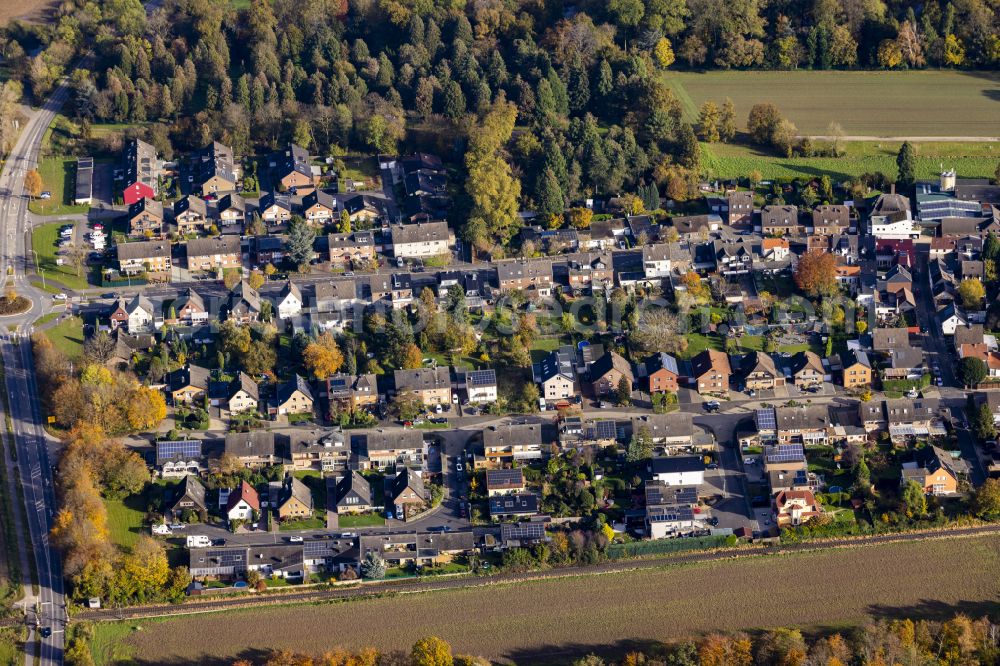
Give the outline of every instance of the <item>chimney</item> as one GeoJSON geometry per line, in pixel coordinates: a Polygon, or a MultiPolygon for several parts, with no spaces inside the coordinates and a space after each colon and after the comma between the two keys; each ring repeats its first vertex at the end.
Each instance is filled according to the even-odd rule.
{"type": "Polygon", "coordinates": [[[890,186],[890,194],[895,194],[895,183],[891,183],[890,186]]]}

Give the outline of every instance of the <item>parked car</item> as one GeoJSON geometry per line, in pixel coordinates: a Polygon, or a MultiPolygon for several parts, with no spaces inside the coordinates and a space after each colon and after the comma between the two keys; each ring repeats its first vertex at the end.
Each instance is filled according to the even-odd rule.
{"type": "Polygon", "coordinates": [[[303,537],[301,536],[296,535],[288,537],[289,542],[292,543],[299,543],[303,542],[303,537]]]}
{"type": "Polygon", "coordinates": [[[52,196],[50,191],[42,191],[40,194],[40,198],[44,200],[46,200],[51,199],[51,195],[52,196]]]}

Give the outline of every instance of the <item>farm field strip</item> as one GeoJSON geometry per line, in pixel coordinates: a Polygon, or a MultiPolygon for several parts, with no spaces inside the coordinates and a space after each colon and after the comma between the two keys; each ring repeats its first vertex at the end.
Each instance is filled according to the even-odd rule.
{"type": "Polygon", "coordinates": [[[1000,134],[1000,74],[988,72],[965,72],[938,70],[901,72],[827,71],[751,71],[671,72],[665,76],[684,106],[689,120],[695,120],[699,106],[709,98],[720,104],[728,96],[735,102],[738,125],[744,126],[751,105],[762,102],[773,102],[804,134],[825,135],[831,122],[838,122],[847,135],[886,136],[961,136],[994,137],[1000,134]]]}
{"type": "Polygon", "coordinates": [[[790,625],[815,628],[856,624],[873,615],[948,615],[959,610],[975,614],[995,608],[1000,586],[1000,544],[995,536],[868,545],[778,556],[750,558],[604,574],[598,581],[587,575],[395,596],[313,606],[308,624],[301,622],[302,607],[281,606],[142,622],[141,631],[124,631],[121,624],[98,624],[98,634],[116,634],[118,641],[95,641],[95,645],[117,645],[113,656],[95,648],[97,664],[127,663],[126,657],[146,663],[210,663],[277,648],[320,652],[333,646],[405,649],[421,636],[435,634],[451,642],[457,651],[535,664],[567,650],[578,653],[621,642],[669,640],[711,630],[731,630],[790,625]],[[392,631],[372,631],[375,626],[392,627],[392,631]],[[964,566],[953,566],[960,557],[964,566]]]}

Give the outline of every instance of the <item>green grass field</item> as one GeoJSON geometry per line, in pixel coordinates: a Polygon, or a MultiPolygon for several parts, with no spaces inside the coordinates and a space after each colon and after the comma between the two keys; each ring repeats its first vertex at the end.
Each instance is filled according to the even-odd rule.
{"type": "Polygon", "coordinates": [[[699,106],[709,98],[721,104],[728,95],[736,106],[738,127],[744,128],[749,110],[755,103],[772,102],[805,134],[825,135],[831,122],[839,123],[847,135],[888,137],[897,136],[1000,136],[1000,74],[980,72],[934,71],[888,72],[802,71],[715,71],[702,73],[672,72],[665,76],[683,104],[688,118],[695,120],[699,106]]]}
{"type": "Polygon", "coordinates": [[[84,289],[88,287],[86,267],[81,268],[81,272],[78,277],[75,268],[69,265],[56,265],[60,229],[68,222],[63,221],[46,224],[35,227],[32,232],[32,248],[37,254],[38,267],[43,271],[48,282],[54,281],[73,289],[84,289]]]}
{"type": "Polygon", "coordinates": [[[73,197],[75,193],[75,181],[76,159],[68,157],[50,157],[40,161],[37,169],[43,181],[42,191],[51,191],[51,198],[46,200],[38,199],[33,201],[28,205],[31,212],[41,215],[60,215],[86,213],[90,208],[85,205],[73,205],[73,197]]]}
{"type": "Polygon", "coordinates": [[[385,520],[378,514],[371,513],[369,514],[363,514],[353,515],[347,514],[338,516],[338,523],[340,528],[354,528],[363,527],[384,526],[385,520]]]}
{"type": "Polygon", "coordinates": [[[69,358],[74,359],[78,358],[82,355],[84,338],[83,331],[83,320],[78,317],[71,317],[44,331],[55,347],[64,352],[69,358]]]}
{"type": "Polygon", "coordinates": [[[112,542],[125,549],[130,549],[138,540],[141,534],[145,517],[145,507],[141,506],[144,495],[138,495],[121,500],[106,499],[105,504],[108,514],[108,521],[112,542]]]}
{"type": "MultiPolygon", "coordinates": [[[[822,157],[803,157],[783,158],[751,146],[715,143],[702,145],[702,166],[711,176],[719,178],[744,178],[753,170],[759,171],[764,179],[829,176],[837,182],[866,173],[881,172],[894,178],[897,172],[896,157],[900,144],[896,142],[851,142],[844,144],[846,155],[840,158],[822,157]]],[[[1000,143],[946,143],[926,142],[915,144],[917,150],[916,169],[918,178],[936,179],[942,167],[955,169],[960,177],[977,178],[991,178],[1000,162],[1000,143]]]]}

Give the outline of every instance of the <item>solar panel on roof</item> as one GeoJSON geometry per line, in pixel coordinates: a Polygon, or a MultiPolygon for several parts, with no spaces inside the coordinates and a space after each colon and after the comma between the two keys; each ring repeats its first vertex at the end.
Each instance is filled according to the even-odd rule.
{"type": "Polygon", "coordinates": [[[595,422],[595,431],[598,439],[615,439],[617,435],[617,429],[615,421],[605,420],[595,422]]]}
{"type": "Polygon", "coordinates": [[[760,409],[755,412],[755,420],[759,430],[769,429],[776,429],[775,413],[773,409],[760,409]]]}
{"type": "Polygon", "coordinates": [[[178,441],[167,441],[157,442],[157,459],[160,460],[172,459],[176,457],[182,457],[187,458],[200,457],[202,453],[201,440],[180,440],[178,441]]]}
{"type": "Polygon", "coordinates": [[[802,444],[781,444],[776,446],[770,446],[766,448],[766,459],[770,462],[789,462],[802,460],[805,456],[802,444]]]}
{"type": "Polygon", "coordinates": [[[498,470],[487,470],[487,481],[488,485],[518,485],[523,483],[521,470],[516,469],[502,469],[498,470]]]}
{"type": "Polygon", "coordinates": [[[501,524],[501,537],[503,541],[512,540],[518,540],[541,539],[545,537],[544,523],[513,523],[511,524],[501,524]]]}
{"type": "Polygon", "coordinates": [[[495,371],[491,370],[478,370],[476,371],[472,371],[467,374],[467,383],[473,386],[488,386],[496,383],[495,371]]]}

